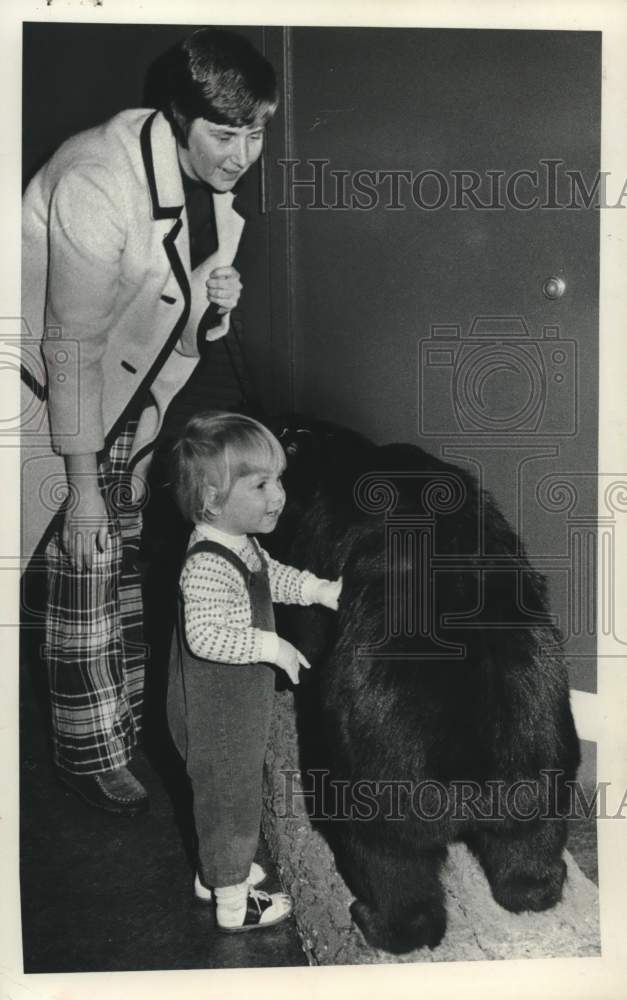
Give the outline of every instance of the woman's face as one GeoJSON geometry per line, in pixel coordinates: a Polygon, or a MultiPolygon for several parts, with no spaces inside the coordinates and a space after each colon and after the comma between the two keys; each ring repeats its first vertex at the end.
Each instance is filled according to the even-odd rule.
{"type": "Polygon", "coordinates": [[[200,117],[192,121],[189,131],[187,148],[178,147],[179,157],[182,168],[189,177],[207,183],[218,192],[230,191],[240,178],[259,157],[263,148],[264,126],[259,124],[237,127],[212,123],[200,117]]]}

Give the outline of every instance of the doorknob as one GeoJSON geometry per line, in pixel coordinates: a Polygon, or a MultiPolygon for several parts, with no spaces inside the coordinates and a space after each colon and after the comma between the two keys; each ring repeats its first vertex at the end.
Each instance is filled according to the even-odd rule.
{"type": "Polygon", "coordinates": [[[566,288],[566,282],[562,277],[554,276],[550,276],[544,282],[542,288],[543,294],[549,299],[555,300],[560,298],[564,295],[566,288]]]}

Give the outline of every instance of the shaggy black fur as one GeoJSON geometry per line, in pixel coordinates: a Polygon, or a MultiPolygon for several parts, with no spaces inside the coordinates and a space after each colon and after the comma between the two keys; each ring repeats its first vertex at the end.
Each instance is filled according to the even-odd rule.
{"type": "Polygon", "coordinates": [[[509,911],[544,910],[560,900],[565,873],[562,852],[566,839],[567,780],[574,779],[579,760],[579,747],[569,703],[569,687],[558,634],[549,616],[544,579],[530,567],[520,542],[488,494],[481,494],[470,474],[410,445],[376,446],[363,437],[336,426],[291,418],[282,422],[281,439],[289,459],[286,481],[288,503],[276,536],[264,540],[279,558],[327,577],[343,576],[343,591],[337,615],[319,607],[283,611],[280,628],[314,664],[297,693],[303,778],[317,770],[314,812],[335,853],[338,868],[356,898],[351,915],[371,945],[396,953],[438,944],[446,931],[446,914],[440,871],[449,843],[463,839],[480,859],[496,900],[509,911]],[[392,554],[386,539],[386,519],[428,518],[433,511],[430,543],[436,566],[421,580],[417,572],[418,552],[403,547],[392,554]],[[393,485],[387,512],[364,511],[365,475],[372,473],[393,485]],[[428,598],[422,631],[410,616],[427,590],[428,598]],[[386,607],[391,624],[404,614],[405,627],[385,636],[386,607]],[[491,557],[481,573],[477,555],[491,557]],[[329,771],[320,793],[320,771],[329,771]],[[401,589],[388,590],[393,575],[401,589]]]}

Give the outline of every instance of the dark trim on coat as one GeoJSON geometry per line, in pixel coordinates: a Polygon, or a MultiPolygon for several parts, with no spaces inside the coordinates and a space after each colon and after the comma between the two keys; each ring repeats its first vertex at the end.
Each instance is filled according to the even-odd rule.
{"type": "MultiPolygon", "coordinates": [[[[128,403],[106,436],[105,443],[107,449],[118,435],[127,421],[134,415],[147,398],[152,384],[173,350],[188,321],[191,305],[191,291],[188,277],[175,244],[176,239],[181,230],[183,223],[180,217],[183,206],[162,207],[158,199],[151,139],[152,124],[158,112],[154,112],[145,122],[140,132],[140,146],[153,207],[153,218],[160,220],[171,218],[176,220],[172,228],[163,240],[163,245],[174,276],[183,294],[183,308],[169,336],[128,403]]],[[[129,464],[129,468],[134,467],[154,446],[155,442],[151,442],[135,454],[129,464]]]]}
{"type": "Polygon", "coordinates": [[[47,385],[42,385],[26,367],[22,362],[20,365],[20,376],[23,383],[29,388],[36,398],[43,402],[47,401],[48,395],[48,389],[47,385]]]}

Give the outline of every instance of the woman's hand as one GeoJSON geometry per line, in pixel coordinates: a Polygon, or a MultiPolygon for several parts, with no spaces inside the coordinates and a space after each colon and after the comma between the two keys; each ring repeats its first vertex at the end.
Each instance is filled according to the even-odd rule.
{"type": "Polygon", "coordinates": [[[81,491],[78,503],[66,512],[62,533],[62,544],[75,569],[79,571],[84,570],[90,571],[93,565],[95,551],[104,552],[108,542],[109,530],[107,509],[103,498],[99,490],[81,491]]]}
{"type": "Polygon", "coordinates": [[[65,515],[61,538],[63,548],[77,571],[91,571],[96,551],[104,552],[108,544],[109,534],[109,519],[105,502],[98,485],[96,456],[91,454],[85,455],[65,455],[66,472],[70,493],[68,508],[65,515]]]}
{"type": "Polygon", "coordinates": [[[342,588],[342,577],[335,581],[321,581],[318,587],[317,593],[318,599],[318,603],[334,611],[338,610],[339,599],[342,588]]]}
{"type": "Polygon", "coordinates": [[[238,303],[242,289],[242,285],[238,271],[233,266],[224,266],[213,269],[206,282],[207,296],[209,302],[213,302],[218,308],[219,315],[223,315],[232,310],[238,303]]]}

